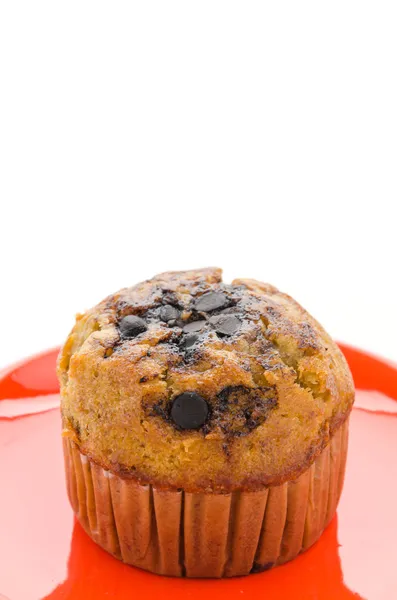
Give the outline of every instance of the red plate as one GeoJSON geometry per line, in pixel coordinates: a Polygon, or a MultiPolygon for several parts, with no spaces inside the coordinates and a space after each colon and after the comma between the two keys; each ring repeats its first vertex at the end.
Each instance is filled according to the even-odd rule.
{"type": "Polygon", "coordinates": [[[335,600],[344,599],[391,600],[397,598],[397,372],[396,366],[350,348],[343,347],[357,386],[357,398],[351,421],[350,445],[345,486],[337,516],[314,547],[290,563],[266,573],[228,580],[185,580],[160,577],[123,565],[94,544],[75,521],[66,497],[61,449],[58,388],[54,368],[57,351],[52,351],[29,360],[3,373],[0,383],[0,599],[19,600],[100,600],[136,598],[230,600],[242,598],[276,600],[335,600]]]}

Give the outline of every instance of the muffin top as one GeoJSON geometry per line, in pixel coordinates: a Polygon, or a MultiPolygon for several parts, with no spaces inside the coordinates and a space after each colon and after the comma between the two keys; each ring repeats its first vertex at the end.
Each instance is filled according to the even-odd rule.
{"type": "Polygon", "coordinates": [[[58,361],[64,434],[74,440],[82,452],[111,472],[162,488],[182,488],[187,491],[209,491],[254,490],[298,477],[314,460],[349,414],[354,398],[353,380],[345,360],[339,349],[317,321],[290,297],[270,285],[247,279],[236,279],[230,284],[223,283],[220,268],[165,273],[112,295],[84,314],[79,316],[61,351],[58,361]]]}

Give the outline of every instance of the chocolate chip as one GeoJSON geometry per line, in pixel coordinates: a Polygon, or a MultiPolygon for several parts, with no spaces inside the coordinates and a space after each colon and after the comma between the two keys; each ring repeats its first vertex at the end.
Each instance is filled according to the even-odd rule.
{"type": "Polygon", "coordinates": [[[199,333],[189,333],[184,337],[182,341],[181,346],[185,349],[191,348],[198,340],[200,336],[199,333]]]}
{"type": "Polygon", "coordinates": [[[201,331],[205,328],[207,322],[204,320],[200,320],[198,321],[194,321],[186,324],[183,328],[184,333],[191,333],[201,331]]]}
{"type": "Polygon", "coordinates": [[[234,334],[238,331],[241,326],[241,322],[239,318],[233,315],[221,315],[217,316],[210,317],[211,324],[215,327],[216,332],[222,336],[230,336],[234,334]]]}
{"type": "Polygon", "coordinates": [[[219,308],[225,307],[228,302],[228,298],[222,293],[218,292],[208,292],[197,299],[195,303],[195,307],[197,311],[204,312],[210,312],[219,308]]]}
{"type": "Polygon", "coordinates": [[[128,339],[133,338],[147,330],[147,326],[145,322],[140,317],[133,315],[129,315],[122,319],[119,325],[120,332],[122,337],[128,339]]]}
{"type": "Polygon", "coordinates": [[[172,406],[171,417],[176,425],[183,429],[199,429],[205,422],[209,413],[207,402],[200,395],[195,392],[184,392],[174,399],[172,406]]]}
{"type": "Polygon", "coordinates": [[[178,319],[180,313],[179,312],[174,306],[168,304],[163,306],[162,306],[160,310],[160,319],[165,322],[173,321],[174,320],[178,319]]]}

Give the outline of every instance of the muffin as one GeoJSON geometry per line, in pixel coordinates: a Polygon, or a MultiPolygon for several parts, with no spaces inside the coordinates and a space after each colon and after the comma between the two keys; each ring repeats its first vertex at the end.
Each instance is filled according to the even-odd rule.
{"type": "Polygon", "coordinates": [[[78,318],[60,353],[58,362],[67,489],[71,504],[83,528],[103,548],[126,563],[163,575],[194,577],[231,577],[262,571],[292,559],[315,542],[334,515],[343,485],[347,449],[349,416],[354,398],[353,380],[343,355],[324,329],[296,301],[273,286],[249,279],[236,279],[230,285],[222,282],[220,268],[164,273],[135,286],[118,291],[78,318]]]}

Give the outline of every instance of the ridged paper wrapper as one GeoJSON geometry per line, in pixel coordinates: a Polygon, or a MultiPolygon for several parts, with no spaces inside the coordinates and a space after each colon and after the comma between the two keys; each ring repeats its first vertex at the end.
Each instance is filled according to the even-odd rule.
{"type": "Polygon", "coordinates": [[[335,513],[342,489],[346,462],[348,435],[348,418],[335,433],[327,446],[308,469],[296,480],[258,491],[236,491],[229,493],[191,493],[183,491],[158,489],[151,485],[144,485],[133,479],[122,477],[104,469],[79,451],[74,441],[64,437],[64,452],[68,495],[73,509],[83,528],[94,541],[117,558],[131,565],[162,575],[182,577],[210,577],[214,578],[240,576],[262,571],[290,560],[315,543],[335,513]]]}

